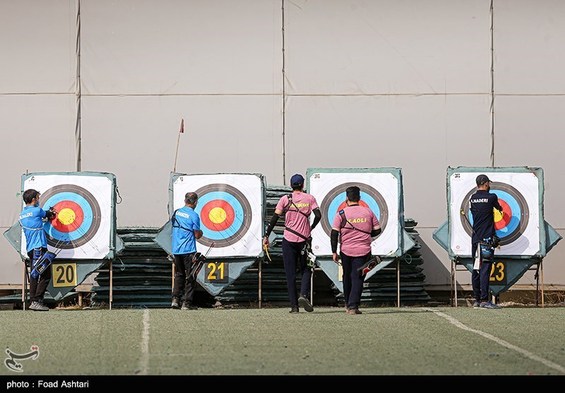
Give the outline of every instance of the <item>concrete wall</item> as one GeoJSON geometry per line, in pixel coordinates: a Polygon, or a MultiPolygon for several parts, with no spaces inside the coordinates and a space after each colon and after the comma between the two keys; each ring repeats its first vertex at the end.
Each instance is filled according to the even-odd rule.
{"type": "MultiPolygon", "coordinates": [[[[545,174],[545,218],[561,235],[565,234],[565,210],[558,207],[565,198],[564,170],[565,82],[565,3],[558,0],[370,0],[111,0],[0,0],[0,134],[4,148],[0,160],[3,173],[0,191],[0,228],[3,232],[15,222],[21,207],[21,175],[27,171],[98,171],[115,173],[122,202],[117,206],[118,226],[161,226],[167,219],[168,180],[174,165],[180,118],[185,118],[185,133],[181,136],[176,171],[188,173],[244,172],[265,174],[268,184],[285,184],[293,173],[312,167],[398,167],[403,169],[405,216],[417,220],[424,254],[426,282],[430,289],[450,286],[450,262],[446,252],[431,237],[436,228],[447,220],[446,176],[447,166],[542,166],[545,174]]],[[[544,260],[544,284],[565,286],[565,242],[559,243],[544,260]]],[[[0,241],[0,284],[21,283],[20,258],[6,240],[0,241]]],[[[518,284],[535,284],[534,275],[527,271],[518,284]]],[[[461,283],[469,282],[471,274],[458,274],[461,283]]]]}

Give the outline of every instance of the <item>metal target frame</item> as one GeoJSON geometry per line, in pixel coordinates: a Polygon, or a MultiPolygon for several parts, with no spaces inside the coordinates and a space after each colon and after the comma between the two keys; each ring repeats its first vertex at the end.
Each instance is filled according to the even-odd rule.
{"type": "Polygon", "coordinates": [[[517,167],[499,167],[495,168],[483,167],[458,167],[448,168],[447,177],[448,214],[447,229],[447,249],[451,258],[471,258],[471,241],[472,229],[467,219],[472,222],[468,199],[477,189],[475,179],[480,174],[486,174],[491,180],[491,192],[498,195],[505,214],[496,222],[497,228],[497,234],[501,239],[501,246],[497,253],[500,257],[525,258],[545,255],[545,227],[543,217],[543,170],[539,168],[517,167]],[[462,216],[461,211],[465,212],[466,218],[462,216]],[[506,232],[507,227],[510,232],[506,232]]]}
{"type": "MultiPolygon", "coordinates": [[[[195,211],[200,215],[201,226],[203,237],[197,240],[197,250],[205,254],[213,243],[207,258],[211,259],[218,257],[251,257],[256,258],[263,255],[262,240],[265,190],[263,176],[257,174],[235,173],[195,174],[172,173],[170,178],[169,197],[169,218],[176,209],[184,206],[184,196],[186,192],[192,191],[197,193],[199,198],[195,211]],[[233,218],[234,222],[227,228],[219,224],[217,228],[209,224],[215,220],[221,220],[229,218],[229,213],[221,212],[222,208],[219,202],[228,203],[234,212],[233,218]],[[202,210],[209,203],[219,203],[208,211],[213,211],[215,217],[201,217],[202,210]]],[[[163,249],[167,250],[166,244],[160,244],[163,249]]]]}
{"type": "MultiPolygon", "coordinates": [[[[72,210],[72,206],[80,208],[84,216],[82,222],[74,227],[76,216],[69,220],[67,232],[57,230],[52,224],[46,224],[46,232],[48,240],[48,247],[52,251],[59,249],[58,259],[77,259],[92,260],[113,259],[117,252],[116,246],[122,246],[116,235],[116,215],[115,208],[116,180],[113,174],[98,172],[88,172],[39,172],[22,175],[22,193],[25,189],[32,188],[36,189],[41,193],[40,206],[45,209],[58,203],[65,205],[67,210],[72,210]]],[[[21,252],[25,257],[25,241],[22,233],[21,252]]],[[[69,212],[71,216],[77,212],[69,212]]]]}
{"type": "Polygon", "coordinates": [[[345,189],[350,185],[356,185],[360,187],[362,193],[370,197],[368,204],[374,204],[378,206],[379,212],[375,211],[383,228],[382,232],[372,244],[372,254],[390,257],[395,257],[404,254],[404,211],[401,168],[395,168],[385,167],[383,168],[308,168],[306,178],[306,189],[316,198],[322,213],[322,219],[319,225],[312,231],[312,249],[314,254],[321,257],[331,255],[330,239],[331,225],[340,202],[334,201],[343,194],[343,201],[345,201],[345,189]],[[327,212],[330,206],[336,207],[335,213],[327,212]]]}

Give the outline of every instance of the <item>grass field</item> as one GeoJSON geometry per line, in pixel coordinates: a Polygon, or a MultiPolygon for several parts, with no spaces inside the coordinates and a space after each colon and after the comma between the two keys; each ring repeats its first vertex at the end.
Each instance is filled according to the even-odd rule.
{"type": "Polygon", "coordinates": [[[522,307],[488,310],[461,307],[363,308],[363,315],[347,315],[342,308],[317,308],[311,313],[288,314],[288,308],[234,309],[219,309],[205,308],[187,311],[164,309],[85,309],[79,310],[57,309],[46,312],[14,310],[0,311],[2,344],[6,351],[0,375],[12,378],[28,376],[103,375],[191,375],[228,375],[245,376],[268,375],[288,376],[309,375],[345,376],[360,375],[461,375],[565,375],[565,307],[522,307]],[[9,353],[23,355],[31,352],[32,346],[37,346],[39,353],[33,358],[15,360],[21,365],[20,373],[7,366],[9,353]]]}

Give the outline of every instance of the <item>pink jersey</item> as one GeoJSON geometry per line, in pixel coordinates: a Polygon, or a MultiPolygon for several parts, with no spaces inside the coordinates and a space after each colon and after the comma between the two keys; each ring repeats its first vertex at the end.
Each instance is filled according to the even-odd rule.
{"type": "Polygon", "coordinates": [[[311,236],[310,222],[309,217],[312,211],[313,210],[319,207],[314,196],[304,192],[293,192],[290,200],[288,195],[281,197],[276,206],[275,210],[284,212],[285,224],[284,238],[290,242],[302,242],[311,236]],[[297,235],[286,229],[286,227],[298,233],[302,234],[304,238],[297,235]]]}
{"type": "Polygon", "coordinates": [[[343,208],[344,213],[343,215],[338,212],[335,217],[332,224],[332,228],[340,232],[340,251],[349,256],[356,257],[366,255],[371,252],[371,246],[372,238],[370,234],[372,230],[380,228],[379,221],[371,209],[363,206],[355,205],[343,208]]]}

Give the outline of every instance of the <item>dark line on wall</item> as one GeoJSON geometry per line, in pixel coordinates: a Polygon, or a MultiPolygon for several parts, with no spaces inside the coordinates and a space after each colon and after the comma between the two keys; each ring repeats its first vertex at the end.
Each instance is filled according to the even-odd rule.
{"type": "Polygon", "coordinates": [[[82,151],[81,147],[82,143],[81,114],[81,101],[82,97],[81,84],[81,17],[80,10],[81,0],[77,0],[77,7],[76,26],[77,30],[76,37],[76,45],[75,49],[76,53],[76,86],[75,90],[76,102],[76,110],[77,108],[75,127],[76,149],[77,155],[76,170],[80,173],[82,165],[82,151]]]}
{"type": "Polygon", "coordinates": [[[286,84],[285,61],[285,8],[284,6],[285,0],[281,0],[282,32],[282,87],[282,172],[283,184],[286,184],[286,119],[286,84]]]}
{"type": "Polygon", "coordinates": [[[490,74],[491,80],[491,89],[490,93],[491,97],[490,109],[491,129],[491,149],[490,154],[491,166],[494,167],[495,165],[495,123],[494,102],[495,98],[494,77],[494,0],[491,0],[490,5],[490,48],[491,60],[490,74]]]}

